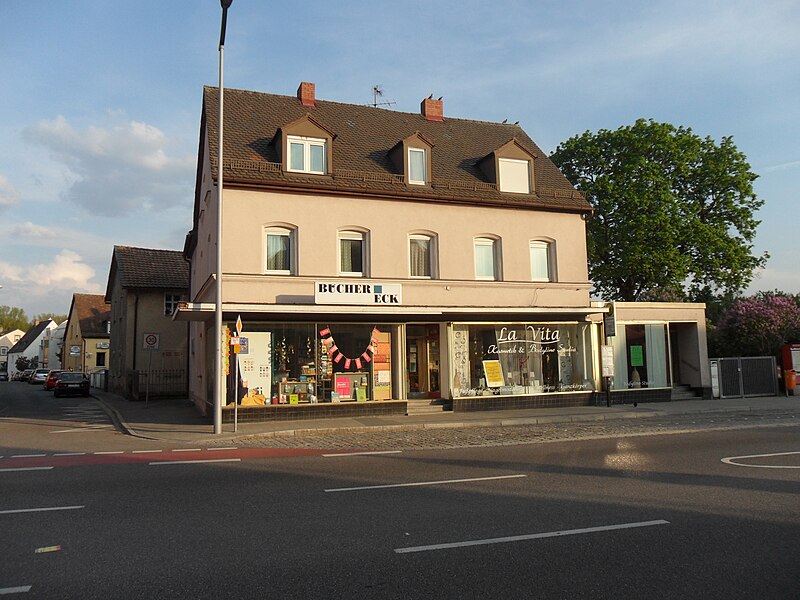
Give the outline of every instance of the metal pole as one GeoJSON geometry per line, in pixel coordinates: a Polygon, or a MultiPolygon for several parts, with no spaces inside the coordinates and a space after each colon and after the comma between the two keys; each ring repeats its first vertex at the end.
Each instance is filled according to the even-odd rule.
{"type": "Polygon", "coordinates": [[[235,380],[234,413],[234,432],[238,432],[238,406],[239,400],[238,396],[239,390],[238,382],[239,376],[238,353],[234,354],[235,368],[235,380]]]}
{"type": "Polygon", "coordinates": [[[222,12],[222,17],[219,50],[219,114],[218,181],[216,251],[216,291],[215,314],[215,358],[214,423],[214,434],[222,434],[223,363],[222,332],[222,224],[223,212],[222,208],[223,198],[223,164],[224,68],[224,43],[227,14],[227,10],[233,0],[221,0],[222,12]]]}

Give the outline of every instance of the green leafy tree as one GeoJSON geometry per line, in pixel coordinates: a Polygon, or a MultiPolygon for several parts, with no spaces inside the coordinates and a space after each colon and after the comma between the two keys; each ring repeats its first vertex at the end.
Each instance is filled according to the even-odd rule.
{"type": "Polygon", "coordinates": [[[36,368],[34,361],[38,364],[38,357],[33,360],[28,357],[24,356],[19,356],[16,360],[15,364],[17,371],[23,371],[27,369],[36,368]]]}
{"type": "Polygon", "coordinates": [[[739,295],[752,279],[754,270],[764,265],[769,255],[753,256],[752,244],[759,222],[753,215],[764,204],[754,193],[752,184],[757,177],[730,137],[723,138],[719,144],[709,137],[701,138],[687,128],[641,119],[633,125],[576,136],[560,144],[551,157],[571,183],[584,193],[596,212],[587,224],[589,272],[597,294],[609,300],[633,301],[666,295],[697,299],[703,296],[739,295]]]}
{"type": "Polygon", "coordinates": [[[25,331],[29,328],[29,323],[24,311],[19,308],[2,305],[0,308],[0,331],[8,331],[18,329],[25,331]]]}
{"type": "Polygon", "coordinates": [[[38,315],[34,316],[33,321],[37,321],[41,322],[46,320],[51,319],[57,324],[59,324],[67,319],[67,315],[62,315],[54,313],[43,313],[38,315]]]}

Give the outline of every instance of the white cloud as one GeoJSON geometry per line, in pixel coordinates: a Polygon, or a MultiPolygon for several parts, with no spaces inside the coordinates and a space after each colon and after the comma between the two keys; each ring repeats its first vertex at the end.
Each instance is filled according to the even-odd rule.
{"type": "Polygon", "coordinates": [[[764,172],[769,172],[785,170],[800,167],[800,160],[798,161],[793,161],[765,167],[761,170],[764,172]]]}
{"type": "Polygon", "coordinates": [[[41,297],[60,291],[73,291],[95,293],[101,292],[101,286],[96,283],[90,281],[96,274],[95,269],[85,263],[79,254],[71,250],[62,250],[48,263],[41,263],[28,266],[15,265],[4,261],[0,261],[0,277],[6,282],[14,284],[13,289],[21,293],[41,297]]]}
{"type": "Polygon", "coordinates": [[[148,124],[134,121],[121,121],[119,114],[113,114],[109,126],[91,126],[82,131],[76,129],[62,116],[49,120],[40,121],[24,130],[23,136],[27,141],[49,148],[52,159],[66,166],[74,177],[62,195],[70,201],[92,213],[117,217],[143,210],[162,210],[178,205],[191,206],[195,160],[194,156],[172,157],[167,152],[171,142],[161,130],[148,124]]]}
{"type": "Polygon", "coordinates": [[[20,238],[38,240],[51,240],[63,236],[57,229],[34,224],[31,222],[25,222],[13,226],[9,228],[9,232],[14,240],[20,241],[20,238]]]}
{"type": "Polygon", "coordinates": [[[19,194],[12,184],[8,180],[4,175],[0,175],[0,209],[16,204],[19,199],[19,194]]]}

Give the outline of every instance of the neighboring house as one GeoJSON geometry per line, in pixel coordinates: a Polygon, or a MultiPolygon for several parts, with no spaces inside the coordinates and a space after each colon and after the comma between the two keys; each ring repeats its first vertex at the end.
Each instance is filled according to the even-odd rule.
{"type": "MultiPolygon", "coordinates": [[[[424,98],[417,114],[318,100],[314,84],[303,82],[294,97],[226,89],[222,261],[222,312],[228,331],[241,316],[248,354],[238,355],[248,419],[403,412],[419,403],[444,402],[455,410],[583,405],[600,401],[602,317],[610,308],[590,302],[585,222],[593,213],[590,205],[519,125],[445,118],[442,99],[424,98]]],[[[190,320],[190,398],[207,415],[214,399],[216,263],[219,161],[218,89],[204,89],[192,231],[187,236],[183,253],[191,263],[190,300],[175,318],[190,320]]],[[[644,320],[660,323],[662,336],[650,329],[640,342],[631,328],[633,366],[640,365],[639,395],[646,362],[661,375],[683,343],[668,351],[667,321],[652,311],[644,320]]],[[[681,358],[697,368],[699,389],[711,386],[705,356],[704,320],[694,312],[685,317],[694,343],[681,358]]],[[[227,390],[223,404],[230,409],[234,396],[233,356],[226,356],[227,390]]],[[[667,375],[647,390],[668,399],[673,380],[667,375]]]]}
{"type": "Polygon", "coordinates": [[[83,372],[89,374],[108,368],[111,312],[103,295],[91,294],[76,294],[73,297],[67,319],[63,341],[63,351],[61,363],[63,370],[83,372]]]}
{"type": "Polygon", "coordinates": [[[115,246],[112,258],[104,301],[110,305],[111,323],[111,352],[108,377],[109,390],[130,398],[144,398],[146,394],[163,395],[187,395],[187,360],[188,328],[186,324],[171,320],[178,303],[187,299],[189,280],[189,266],[180,251],[115,246]]]}
{"type": "Polygon", "coordinates": [[[54,329],[47,332],[43,343],[43,348],[39,355],[47,354],[48,358],[48,367],[53,370],[60,370],[62,367],[62,354],[63,344],[66,328],[68,322],[66,319],[54,329]]]}
{"type": "MultiPolygon", "coordinates": [[[[47,331],[57,327],[56,323],[50,319],[44,321],[36,322],[8,351],[7,355],[9,376],[12,377],[20,371],[16,367],[16,363],[19,358],[24,356],[30,360],[36,359],[38,364],[41,342],[45,336],[47,331]]],[[[48,366],[40,363],[38,366],[43,368],[48,366]]]]}
{"type": "Polygon", "coordinates": [[[19,329],[15,329],[8,331],[0,331],[0,372],[4,372],[8,371],[7,366],[7,356],[9,349],[21,339],[25,332],[19,329]]]}

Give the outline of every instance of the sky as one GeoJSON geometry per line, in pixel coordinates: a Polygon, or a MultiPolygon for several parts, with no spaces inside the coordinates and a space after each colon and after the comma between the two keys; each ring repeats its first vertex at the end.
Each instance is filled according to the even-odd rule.
{"type": "MultiPolygon", "coordinates": [[[[293,96],[300,81],[314,82],[319,99],[361,104],[371,103],[373,86],[380,85],[391,110],[417,113],[422,98],[443,96],[445,116],[488,121],[517,121],[546,153],[575,134],[630,125],[642,117],[689,127],[701,137],[731,137],[759,177],[754,186],[764,205],[753,253],[772,256],[747,292],[776,289],[800,293],[796,201],[800,169],[800,1],[679,0],[653,1],[439,0],[265,2],[261,0],[234,0],[229,12],[225,48],[225,86],[293,96]]],[[[191,222],[203,85],[218,85],[220,9],[218,0],[0,0],[0,305],[22,308],[29,318],[42,313],[67,314],[73,293],[105,293],[114,244],[180,250],[191,222]]]]}

